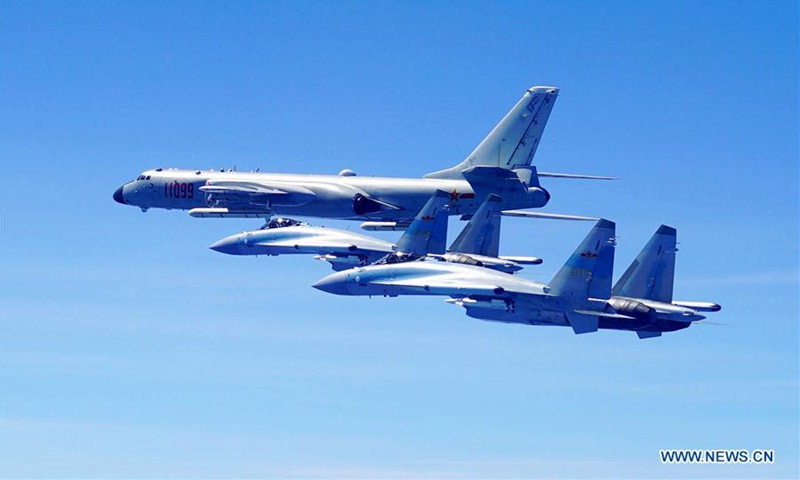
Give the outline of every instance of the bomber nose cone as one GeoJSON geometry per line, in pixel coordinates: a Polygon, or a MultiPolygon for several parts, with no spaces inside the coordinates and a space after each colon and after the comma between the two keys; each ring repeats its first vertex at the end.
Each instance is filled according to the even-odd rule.
{"type": "Polygon", "coordinates": [[[125,202],[123,196],[123,187],[120,187],[114,192],[113,197],[114,201],[115,201],[121,204],[125,204],[125,202]]]}
{"type": "Polygon", "coordinates": [[[234,255],[238,255],[238,236],[230,236],[217,241],[208,248],[218,252],[223,253],[234,255]]]}
{"type": "Polygon", "coordinates": [[[346,283],[346,275],[341,274],[345,272],[340,272],[328,276],[318,281],[312,285],[312,287],[325,292],[340,295],[348,295],[351,293],[347,290],[346,283]]]}

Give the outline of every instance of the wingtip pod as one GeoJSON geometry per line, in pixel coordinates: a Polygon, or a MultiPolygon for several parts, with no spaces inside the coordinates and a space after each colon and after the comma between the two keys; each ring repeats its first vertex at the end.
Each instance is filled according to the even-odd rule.
{"type": "Polygon", "coordinates": [[[718,304],[711,302],[684,301],[672,301],[672,304],[678,306],[692,309],[693,310],[703,312],[717,312],[721,310],[722,306],[718,304]]]}

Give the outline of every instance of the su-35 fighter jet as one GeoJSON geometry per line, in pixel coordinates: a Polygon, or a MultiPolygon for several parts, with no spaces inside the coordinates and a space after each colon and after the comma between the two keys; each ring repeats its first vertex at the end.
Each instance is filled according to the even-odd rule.
{"type": "Polygon", "coordinates": [[[311,225],[290,219],[273,219],[262,229],[229,236],[213,244],[210,248],[216,251],[233,255],[261,255],[312,254],[316,259],[328,261],[336,271],[374,263],[397,263],[414,260],[427,255],[442,261],[471,264],[508,272],[519,270],[525,264],[540,264],[542,259],[534,257],[503,257],[499,256],[500,225],[499,196],[490,195],[446,252],[445,247],[450,196],[445,192],[437,191],[420,211],[396,244],[355,232],[311,225]]]}
{"type": "Polygon", "coordinates": [[[468,316],[484,320],[533,325],[569,326],[578,334],[606,329],[635,331],[640,338],[656,337],[665,332],[683,329],[704,318],[699,312],[717,311],[722,307],[713,303],[672,301],[676,238],[675,229],[665,226],[660,228],[612,290],[612,280],[615,244],[615,223],[601,219],[548,285],[507,274],[468,265],[426,261],[419,261],[400,264],[367,266],[333,274],[317,282],[314,287],[326,292],[342,295],[435,295],[452,297],[446,301],[464,307],[468,316]]]}
{"type": "Polygon", "coordinates": [[[490,192],[503,197],[502,210],[544,207],[551,196],[539,183],[539,177],[610,179],[606,177],[537,172],[532,162],[558,93],[556,87],[532,87],[523,96],[467,158],[452,168],[427,174],[422,178],[361,177],[346,169],[335,175],[281,174],[252,172],[187,170],[158,168],[146,171],[118,189],[113,195],[114,201],[146,210],[156,208],[188,210],[193,217],[231,217],[246,218],[285,215],[374,221],[366,227],[372,229],[404,229],[436,190],[447,191],[450,197],[450,215],[468,215],[474,213],[490,192]]]}

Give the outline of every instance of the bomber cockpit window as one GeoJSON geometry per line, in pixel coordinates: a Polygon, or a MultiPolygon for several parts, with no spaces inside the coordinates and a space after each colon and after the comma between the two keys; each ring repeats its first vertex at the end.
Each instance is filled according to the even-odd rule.
{"type": "Polygon", "coordinates": [[[304,225],[304,223],[297,220],[292,219],[288,218],[276,218],[271,220],[261,229],[266,229],[283,228],[293,226],[304,225]]]}
{"type": "Polygon", "coordinates": [[[151,178],[151,177],[152,176],[148,175],[143,179],[148,180],[152,179],[151,178]]]}

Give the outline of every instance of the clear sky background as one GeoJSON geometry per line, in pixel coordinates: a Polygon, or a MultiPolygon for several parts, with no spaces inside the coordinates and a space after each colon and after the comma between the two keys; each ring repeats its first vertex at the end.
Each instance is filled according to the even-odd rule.
{"type": "MultiPolygon", "coordinates": [[[[3,2],[0,9],[0,477],[633,477],[798,477],[798,2],[371,2],[3,2]],[[562,89],[535,160],[540,170],[620,176],[620,182],[542,181],[553,195],[549,212],[604,216],[618,222],[617,274],[624,269],[661,222],[679,229],[676,299],[719,302],[724,308],[712,322],[643,342],[625,331],[576,336],[569,329],[502,325],[475,320],[438,298],[343,298],[314,290],[309,285],[329,272],[326,264],[306,258],[234,258],[206,248],[222,236],[259,226],[256,220],[197,220],[179,211],[141,211],[113,203],[112,191],[152,167],[256,169],[279,172],[334,173],[347,166],[362,175],[417,177],[461,161],[531,85],[556,85],[562,89]],[[668,466],[658,462],[661,448],[763,448],[777,451],[773,466],[668,466]]],[[[590,228],[588,224],[506,219],[501,250],[507,254],[541,256],[546,263],[523,271],[526,277],[547,282],[590,228]]],[[[316,221],[355,229],[356,223],[316,221]]]]}

